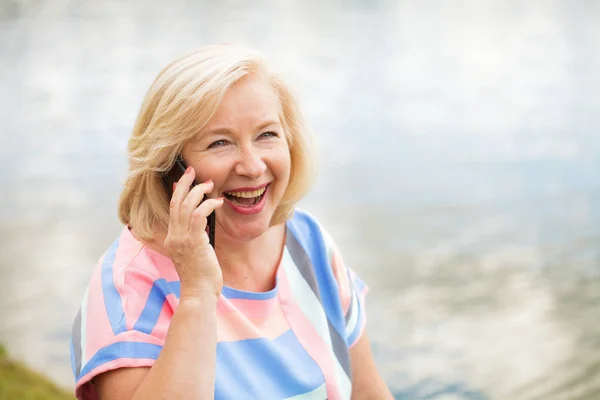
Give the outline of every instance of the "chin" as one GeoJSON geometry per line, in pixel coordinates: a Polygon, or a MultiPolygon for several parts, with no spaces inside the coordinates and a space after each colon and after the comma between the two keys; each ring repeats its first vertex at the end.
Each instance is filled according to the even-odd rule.
{"type": "Polygon", "coordinates": [[[228,236],[235,241],[244,242],[250,241],[257,238],[261,236],[266,232],[267,232],[270,226],[270,219],[262,218],[258,221],[254,221],[246,223],[238,223],[233,225],[229,225],[226,231],[228,236]]]}

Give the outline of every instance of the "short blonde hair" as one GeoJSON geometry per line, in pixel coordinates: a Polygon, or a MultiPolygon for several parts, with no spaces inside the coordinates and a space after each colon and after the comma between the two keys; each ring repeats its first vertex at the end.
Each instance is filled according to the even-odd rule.
{"type": "Polygon", "coordinates": [[[308,192],[314,181],[317,168],[316,151],[312,135],[305,125],[296,101],[289,88],[282,79],[268,68],[266,58],[257,51],[247,48],[224,44],[203,47],[172,62],[161,71],[146,94],[128,145],[129,171],[119,202],[119,217],[122,222],[135,228],[137,235],[144,240],[150,240],[158,228],[167,230],[169,215],[169,199],[161,180],[162,175],[171,169],[185,144],[197,135],[215,113],[226,91],[235,83],[248,74],[259,73],[267,78],[277,93],[281,104],[280,118],[290,150],[291,168],[289,184],[271,221],[271,226],[284,222],[292,215],[296,203],[308,192]]]}

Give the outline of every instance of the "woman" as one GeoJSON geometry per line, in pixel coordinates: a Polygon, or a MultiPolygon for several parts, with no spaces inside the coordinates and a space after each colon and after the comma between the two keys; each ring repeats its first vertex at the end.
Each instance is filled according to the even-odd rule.
{"type": "Polygon", "coordinates": [[[364,327],[364,283],[345,266],[331,237],[311,215],[294,207],[311,185],[315,173],[312,143],[289,89],[269,68],[260,53],[231,45],[208,46],[174,61],[159,74],[145,98],[129,144],[130,170],[120,201],[119,215],[125,226],[119,237],[100,259],[74,323],[71,350],[78,399],[303,399],[392,398],[376,369],[364,327]],[[164,179],[180,159],[188,167],[173,186],[164,179]],[[214,249],[207,234],[207,217],[215,211],[216,219],[214,249]]]}

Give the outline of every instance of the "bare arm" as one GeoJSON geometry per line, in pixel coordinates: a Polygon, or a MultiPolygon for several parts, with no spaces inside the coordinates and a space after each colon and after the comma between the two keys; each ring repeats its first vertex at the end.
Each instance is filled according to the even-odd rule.
{"type": "Polygon", "coordinates": [[[352,400],[393,400],[393,396],[377,370],[371,349],[370,343],[366,333],[363,333],[362,337],[358,340],[350,350],[350,354],[352,374],[352,400]]]}
{"type": "Polygon", "coordinates": [[[213,399],[215,366],[216,360],[216,295],[207,291],[204,297],[182,299],[172,318],[165,344],[155,364],[150,368],[125,368],[112,371],[99,375],[95,380],[96,387],[100,400],[159,399],[187,398],[192,399],[213,399]]]}
{"type": "Polygon", "coordinates": [[[195,176],[193,169],[189,169],[178,182],[171,201],[168,232],[164,244],[165,253],[171,258],[179,276],[181,285],[180,300],[171,320],[164,345],[156,361],[151,368],[124,368],[104,373],[95,378],[94,383],[101,400],[122,400],[187,399],[198,400],[214,398],[217,335],[216,326],[216,305],[222,286],[222,274],[215,254],[205,230],[207,216],[215,209],[222,205],[222,199],[209,199],[202,202],[203,195],[213,189],[213,182],[200,184],[189,190],[195,176]]]}

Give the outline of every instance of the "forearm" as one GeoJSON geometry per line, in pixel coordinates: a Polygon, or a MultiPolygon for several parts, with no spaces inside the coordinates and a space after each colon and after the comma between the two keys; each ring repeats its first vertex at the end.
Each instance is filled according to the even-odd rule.
{"type": "Polygon", "coordinates": [[[176,398],[203,399],[213,399],[216,358],[216,308],[217,296],[213,293],[208,291],[193,297],[182,298],[172,318],[163,349],[155,363],[135,392],[134,399],[172,399],[176,398]]]}
{"type": "Polygon", "coordinates": [[[393,396],[377,369],[369,340],[365,331],[359,340],[350,349],[350,353],[352,376],[353,385],[352,388],[352,399],[369,400],[373,399],[382,400],[392,400],[393,396]]]}

